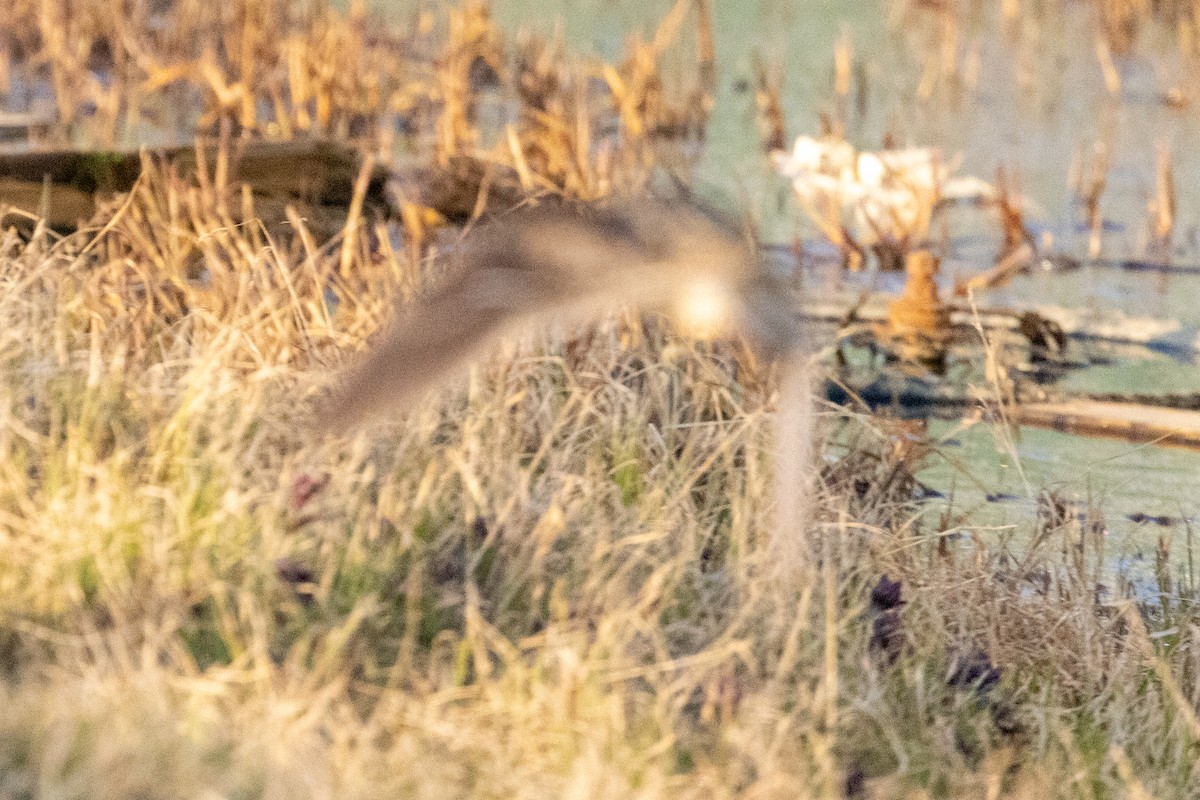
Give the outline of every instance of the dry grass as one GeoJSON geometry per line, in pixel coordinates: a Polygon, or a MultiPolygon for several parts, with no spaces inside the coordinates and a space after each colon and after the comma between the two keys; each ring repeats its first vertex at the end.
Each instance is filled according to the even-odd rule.
{"type": "Polygon", "coordinates": [[[1125,797],[1136,781],[1157,796],[1185,796],[1194,778],[1196,658],[1194,611],[1176,600],[1144,617],[1115,590],[1097,600],[1102,527],[1049,511],[1030,547],[951,541],[934,520],[921,521],[910,472],[925,450],[917,433],[847,416],[834,423],[814,524],[803,535],[821,556],[794,584],[773,582],[768,537],[772,378],[747,372],[735,348],[686,344],[657,321],[622,316],[561,339],[540,340],[480,365],[468,380],[406,419],[347,438],[311,440],[298,433],[332,366],[377,327],[390,301],[421,281],[418,267],[365,235],[342,278],[340,249],[306,250],[303,230],[275,231],[218,216],[211,190],[153,171],[96,229],[65,240],[6,238],[0,250],[3,391],[0,569],[0,633],[5,671],[0,790],[5,797],[745,797],[936,796],[1125,797]],[[905,605],[870,605],[871,588],[883,573],[902,581],[905,605]],[[991,687],[987,658],[1004,672],[991,687]]]}
{"type": "Polygon", "coordinates": [[[376,34],[361,13],[338,14],[325,3],[288,0],[243,0],[225,5],[188,0],[164,3],[145,0],[59,3],[16,0],[1,11],[0,61],[9,80],[48,81],[54,88],[56,119],[50,138],[61,141],[85,137],[110,145],[138,136],[141,125],[168,132],[215,125],[224,118],[242,129],[285,139],[301,133],[367,136],[379,132],[378,123],[391,123],[416,113],[431,94],[420,67],[429,63],[418,35],[406,41],[376,34]],[[201,109],[198,117],[179,116],[190,109],[201,109]]]}
{"type": "Polygon", "coordinates": [[[50,144],[86,143],[109,147],[137,144],[148,136],[174,138],[189,130],[277,139],[333,135],[390,157],[401,138],[423,155],[431,147],[442,166],[456,156],[469,156],[514,169],[525,191],[562,192],[574,197],[599,198],[617,184],[629,186],[644,180],[662,141],[700,138],[715,96],[711,11],[707,0],[677,0],[648,41],[633,36],[622,61],[612,64],[568,56],[560,45],[522,34],[515,43],[496,25],[486,1],[472,0],[443,13],[419,12],[408,31],[398,34],[355,3],[343,14],[324,0],[241,0],[223,5],[191,0],[106,0],[102,2],[15,0],[0,11],[0,93],[22,98],[30,86],[45,85],[53,90],[54,108],[41,140],[50,144]],[[681,27],[694,25],[695,54],[679,63],[696,69],[695,82],[682,87],[662,75],[663,56],[682,47],[681,27]],[[484,98],[492,98],[512,122],[478,119],[484,98]]]}
{"type": "MultiPolygon", "coordinates": [[[[394,231],[370,221],[319,247],[294,208],[285,224],[262,223],[248,197],[205,174],[188,183],[150,164],[136,188],[73,237],[0,235],[0,798],[427,798],[1188,797],[1195,783],[1200,646],[1190,578],[1151,608],[1138,608],[1118,586],[1101,593],[1102,520],[1077,517],[1052,496],[1027,544],[935,519],[916,502],[913,471],[931,446],[912,428],[831,411],[812,525],[795,533],[817,554],[792,581],[775,581],[769,537],[775,376],[728,343],[689,343],[658,319],[625,314],[494,355],[417,412],[348,437],[318,439],[302,432],[334,369],[366,343],[396,301],[424,288],[437,264],[392,245],[394,231]]],[[[1190,575],[1163,550],[1160,575],[1190,575]]]]}

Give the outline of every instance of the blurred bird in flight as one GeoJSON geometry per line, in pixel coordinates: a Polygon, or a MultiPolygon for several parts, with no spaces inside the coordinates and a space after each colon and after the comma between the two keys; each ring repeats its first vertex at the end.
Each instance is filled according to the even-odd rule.
{"type": "Polygon", "coordinates": [[[519,209],[491,221],[465,238],[451,273],[432,292],[407,305],[369,353],[346,374],[320,413],[320,428],[343,431],[366,417],[394,408],[410,407],[495,341],[545,321],[582,322],[611,309],[627,305],[668,312],[687,330],[705,333],[738,324],[763,355],[776,358],[793,348],[799,337],[784,284],[760,268],[747,238],[732,224],[691,203],[638,199],[601,207],[574,207],[558,204],[519,209]]]}
{"type": "Polygon", "coordinates": [[[638,199],[597,207],[546,205],[514,211],[496,219],[466,237],[451,274],[429,294],[409,304],[366,356],[346,374],[318,415],[319,428],[342,432],[365,418],[392,408],[409,408],[495,341],[543,322],[584,322],[608,310],[625,306],[668,311],[684,328],[705,333],[738,326],[761,355],[782,365],[775,429],[776,534],[773,538],[776,568],[792,574],[803,557],[804,538],[798,535],[806,523],[813,440],[810,371],[802,349],[799,323],[787,284],[759,263],[750,241],[736,226],[693,203],[638,199]]]}

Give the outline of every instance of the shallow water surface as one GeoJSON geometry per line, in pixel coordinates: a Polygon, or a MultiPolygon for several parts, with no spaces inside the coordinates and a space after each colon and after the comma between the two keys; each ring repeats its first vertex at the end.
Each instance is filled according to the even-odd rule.
{"type": "MultiPolygon", "coordinates": [[[[979,300],[990,307],[1032,308],[1047,304],[1111,314],[1178,320],[1180,329],[1151,348],[1075,343],[1073,354],[1095,358],[1095,365],[1067,376],[1064,389],[1098,392],[1200,392],[1196,350],[1200,328],[1200,276],[1120,269],[1122,260],[1146,257],[1147,202],[1154,190],[1157,148],[1171,152],[1178,203],[1174,263],[1196,266],[1200,199],[1200,148],[1200,113],[1171,107],[1163,98],[1194,75],[1162,31],[1149,30],[1132,55],[1113,58],[1122,88],[1115,96],[1106,88],[1095,50],[1098,32],[1087,3],[1064,3],[1015,27],[1002,25],[997,3],[966,17],[953,32],[934,14],[896,12],[903,4],[872,0],[766,0],[738,3],[714,2],[718,76],[717,104],[695,175],[710,193],[757,213],[764,239],[781,243],[814,235],[761,150],[754,115],[754,53],[777,66],[783,77],[782,100],[791,135],[818,133],[821,113],[833,113],[833,52],[839,36],[852,42],[857,89],[846,117],[846,135],[859,148],[878,148],[889,131],[900,144],[941,147],[948,157],[962,156],[962,172],[991,180],[1000,166],[1019,175],[1031,227],[1061,251],[1084,257],[1088,235],[1069,183],[1099,145],[1111,152],[1111,166],[1100,208],[1105,221],[1100,263],[1067,272],[1033,274],[979,300]],[[940,51],[961,68],[958,76],[938,73],[928,53],[940,51]]],[[[985,424],[954,432],[920,477],[932,487],[952,496],[954,509],[974,509],[980,524],[1026,524],[1036,512],[1039,489],[1102,502],[1114,563],[1134,563],[1165,532],[1178,536],[1199,511],[1200,453],[1080,437],[1025,427],[1014,439],[985,424]]],[[[558,32],[577,50],[617,58],[630,29],[649,32],[670,6],[669,2],[633,3],[622,0],[493,0],[494,13],[505,27],[558,32]]],[[[950,235],[946,281],[989,265],[998,243],[981,211],[950,235]]],[[[879,291],[895,292],[900,282],[867,276],[820,288],[822,298],[853,297],[870,280],[879,291]]],[[[946,437],[958,423],[934,420],[931,433],[946,437]]],[[[392,14],[412,5],[388,3],[392,14]]]]}
{"type": "MultiPolygon", "coordinates": [[[[1111,152],[1111,166],[1101,207],[1107,221],[1104,254],[1113,258],[1139,253],[1147,201],[1154,188],[1157,149],[1162,144],[1172,155],[1179,210],[1176,243],[1184,255],[1195,256],[1200,215],[1200,152],[1190,145],[1200,131],[1200,113],[1168,104],[1172,92],[1189,91],[1197,69],[1179,57],[1167,32],[1150,26],[1132,54],[1112,57],[1122,85],[1115,96],[1106,88],[1095,47],[1099,30],[1088,3],[1047,3],[1016,26],[1003,24],[998,4],[975,4],[952,25],[945,15],[919,10],[921,4],[884,0],[715,0],[713,13],[719,90],[697,176],[736,202],[756,208],[768,239],[785,240],[803,223],[783,184],[763,158],[754,119],[754,54],[782,76],[781,99],[790,135],[819,134],[821,114],[836,116],[833,82],[834,46],[841,36],[851,43],[854,87],[846,104],[845,133],[861,149],[879,148],[888,133],[900,145],[939,146],[948,158],[961,157],[963,172],[991,180],[1000,166],[1017,174],[1030,204],[1031,221],[1069,249],[1085,242],[1068,185],[1073,169],[1084,164],[1098,142],[1111,152]]],[[[506,30],[534,30],[546,35],[560,34],[575,52],[619,59],[627,35],[639,29],[647,38],[672,4],[666,0],[634,3],[627,0],[493,0],[493,13],[506,30]]],[[[679,57],[664,56],[666,78],[689,77],[691,22],[684,24],[679,57]]],[[[409,19],[419,0],[376,0],[375,7],[395,22],[409,19]]]]}
{"type": "MultiPolygon", "coordinates": [[[[1107,88],[1096,47],[1100,32],[1090,2],[1041,3],[1015,24],[1001,20],[1000,3],[962,3],[971,8],[957,17],[919,9],[938,5],[884,0],[713,0],[718,96],[706,139],[690,166],[702,192],[755,216],[767,243],[807,242],[809,254],[822,252],[783,178],[777,175],[762,148],[755,116],[755,58],[782,76],[781,100],[790,136],[820,134],[823,120],[835,120],[855,147],[877,150],[888,137],[899,146],[935,146],[964,173],[991,180],[1001,167],[1019,178],[1029,226],[1042,241],[1082,262],[1077,270],[1032,273],[978,299],[982,306],[1027,309],[1049,306],[1090,311],[1103,318],[1139,317],[1175,321],[1177,329],[1142,346],[1073,341],[1070,356],[1092,364],[1063,378],[1062,388],[1078,392],[1200,393],[1200,147],[1200,97],[1187,97],[1200,83],[1200,59],[1183,60],[1168,31],[1149,27],[1131,54],[1112,56],[1119,90],[1107,88]],[[1147,246],[1148,202],[1154,193],[1158,152],[1170,153],[1179,210],[1171,249],[1152,252],[1147,246]],[[1104,221],[1099,260],[1088,263],[1088,233],[1071,183],[1101,149],[1112,158],[1099,208],[1104,221]],[[834,49],[840,39],[852,52],[852,91],[842,102],[834,93],[834,49]],[[1174,270],[1134,270],[1122,267],[1130,262],[1171,262],[1174,270]]],[[[1103,499],[1113,533],[1126,532],[1135,551],[1161,532],[1182,529],[1145,520],[1186,519],[1196,513],[1200,454],[1024,429],[1013,446],[1017,462],[995,447],[1005,437],[981,424],[956,435],[922,477],[933,487],[1002,520],[1029,520],[1037,490],[1046,485],[1103,499]],[[988,503],[987,494],[1020,498],[988,503]]],[[[532,30],[561,37],[574,52],[618,59],[632,30],[648,37],[671,6],[670,0],[491,0],[494,14],[505,31],[532,30]]],[[[986,210],[955,211],[942,231],[944,286],[991,265],[1000,241],[986,210]]],[[[808,265],[804,286],[821,300],[850,302],[867,287],[884,296],[900,291],[898,275],[840,275],[808,265]]],[[[694,86],[694,32],[689,19],[663,65],[666,79],[694,86]]],[[[374,0],[374,8],[396,25],[407,25],[428,0],[374,0]]],[[[935,433],[955,423],[933,422],[935,433]]]]}
{"type": "Polygon", "coordinates": [[[930,436],[943,441],[919,476],[923,483],[946,494],[946,501],[978,530],[1026,525],[1037,513],[1039,494],[1048,490],[1075,504],[1080,514],[1090,507],[1101,511],[1108,534],[1106,547],[1110,557],[1135,565],[1148,553],[1153,554],[1159,535],[1183,536],[1189,526],[1200,532],[1200,497],[1195,492],[1200,459],[1191,451],[1088,438],[1023,426],[1013,433],[985,423],[968,427],[954,421],[930,421],[930,436]]]}

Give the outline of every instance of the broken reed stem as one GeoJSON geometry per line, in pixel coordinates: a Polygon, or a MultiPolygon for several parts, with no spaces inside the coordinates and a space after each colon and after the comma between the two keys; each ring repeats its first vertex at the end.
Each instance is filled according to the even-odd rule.
{"type": "Polygon", "coordinates": [[[343,277],[348,276],[353,259],[357,243],[357,234],[363,206],[376,160],[374,153],[368,152],[364,157],[355,184],[351,202],[348,211],[343,238],[339,264],[339,275],[343,277]]]}
{"type": "MultiPolygon", "coordinates": [[[[836,729],[838,713],[837,702],[839,687],[838,664],[838,612],[837,567],[834,563],[832,536],[822,536],[822,563],[821,567],[824,592],[824,647],[823,660],[824,684],[823,689],[825,733],[832,737],[836,729]]],[[[846,516],[843,510],[839,532],[840,536],[845,534],[846,516]]]]}
{"type": "Polygon", "coordinates": [[[786,130],[786,122],[781,98],[782,94],[782,72],[776,63],[769,67],[757,49],[751,56],[756,79],[755,96],[761,140],[764,151],[768,153],[787,150],[789,141],[786,130]]]}
{"type": "Polygon", "coordinates": [[[214,186],[217,208],[222,217],[228,217],[228,212],[226,200],[229,185],[230,165],[231,128],[228,117],[222,117],[220,124],[219,136],[214,177],[214,186]]]}
{"type": "Polygon", "coordinates": [[[795,576],[803,565],[811,561],[810,543],[807,534],[811,502],[811,480],[814,437],[814,417],[812,405],[812,368],[807,354],[796,349],[782,360],[776,419],[774,460],[775,470],[774,496],[775,504],[775,528],[771,547],[774,551],[774,564],[785,583],[795,576]]]}
{"type": "Polygon", "coordinates": [[[666,50],[677,35],[691,5],[694,0],[677,0],[656,29],[651,46],[656,56],[660,55],[666,50]]]}
{"type": "Polygon", "coordinates": [[[715,100],[717,83],[716,72],[715,39],[713,25],[711,0],[696,0],[697,18],[697,55],[700,91],[704,102],[706,115],[710,112],[715,100]]]}
{"type": "Polygon", "coordinates": [[[1111,95],[1116,96],[1121,93],[1121,79],[1112,57],[1112,53],[1105,38],[1098,38],[1096,45],[1096,54],[1102,73],[1106,89],[1111,95]]]}
{"type": "Polygon", "coordinates": [[[533,174],[525,158],[519,135],[514,125],[506,125],[506,139],[522,189],[526,192],[532,192],[535,187],[533,174]]]}
{"type": "Polygon", "coordinates": [[[1155,195],[1149,204],[1151,229],[1154,245],[1158,249],[1165,252],[1165,258],[1170,259],[1170,246],[1177,210],[1177,199],[1170,148],[1167,142],[1160,140],[1157,150],[1155,195]]]}
{"type": "Polygon", "coordinates": [[[848,31],[844,30],[835,44],[834,59],[834,88],[836,100],[836,115],[835,122],[837,135],[841,137],[845,135],[847,125],[848,107],[848,100],[851,84],[851,73],[853,62],[853,45],[848,31]]]}

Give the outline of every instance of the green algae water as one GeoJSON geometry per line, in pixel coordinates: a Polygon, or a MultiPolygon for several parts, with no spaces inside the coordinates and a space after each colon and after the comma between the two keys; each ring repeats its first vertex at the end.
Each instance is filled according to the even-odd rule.
{"type": "MultiPolygon", "coordinates": [[[[1200,264],[1200,147],[1200,115],[1167,100],[1187,84],[1194,68],[1179,57],[1167,31],[1148,29],[1131,55],[1112,57],[1120,91],[1107,87],[1095,47],[1098,32],[1086,4],[1062,4],[1014,24],[1000,19],[999,4],[980,4],[951,31],[944,18],[881,0],[760,0],[753,2],[714,1],[713,8],[718,80],[716,106],[693,172],[703,190],[756,215],[764,240],[782,243],[814,235],[792,200],[789,185],[774,172],[760,145],[754,106],[755,57],[779,72],[789,136],[819,134],[822,117],[838,113],[833,89],[835,44],[848,41],[853,57],[854,88],[844,116],[846,137],[859,148],[878,148],[889,134],[900,145],[940,147],[947,158],[961,158],[961,171],[990,181],[1000,167],[1019,178],[1030,226],[1059,250],[1083,256],[1087,237],[1071,183],[1101,148],[1111,162],[1100,210],[1105,221],[1101,243],[1105,264],[1068,273],[1026,276],[985,298],[989,306],[1030,307],[1043,304],[1176,321],[1182,326],[1169,348],[1112,351],[1111,357],[1067,377],[1064,388],[1097,392],[1200,392],[1196,331],[1200,328],[1200,273],[1131,272],[1111,265],[1146,255],[1147,202],[1154,190],[1158,149],[1170,152],[1179,201],[1173,257],[1180,264],[1200,264]]],[[[1023,428],[1015,433],[935,420],[930,433],[946,441],[919,477],[980,526],[1028,526],[1043,490],[1103,506],[1112,564],[1134,570],[1163,534],[1180,537],[1200,514],[1200,453],[1023,428]]],[[[558,35],[577,52],[616,60],[633,30],[649,37],[671,3],[618,0],[494,0],[493,11],[505,30],[558,35]]],[[[944,265],[947,281],[989,265],[998,242],[986,235],[950,243],[944,265]]],[[[398,23],[419,4],[378,1],[376,9],[398,23]]],[[[666,78],[680,77],[688,59],[666,59],[666,78]]],[[[679,49],[690,58],[686,24],[679,49]]]]}

